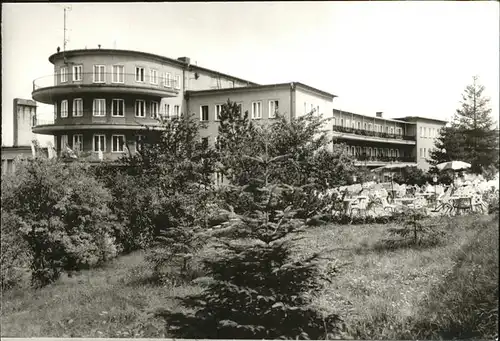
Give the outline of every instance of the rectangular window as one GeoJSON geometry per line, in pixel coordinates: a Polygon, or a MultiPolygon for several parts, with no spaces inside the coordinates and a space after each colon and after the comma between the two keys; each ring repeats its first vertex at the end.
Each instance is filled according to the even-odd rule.
{"type": "Polygon", "coordinates": [[[176,75],[175,78],[175,89],[180,89],[181,85],[181,79],[180,75],[176,75]]]}
{"type": "Polygon", "coordinates": [[[207,121],[209,120],[209,116],[208,109],[209,109],[208,105],[202,105],[204,106],[200,106],[200,121],[207,121]]]}
{"type": "Polygon", "coordinates": [[[364,123],[363,128],[365,130],[367,130],[367,123],[364,123]]]}
{"type": "Polygon", "coordinates": [[[68,144],[68,135],[61,135],[61,150],[63,150],[69,147],[68,144]]]}
{"type": "Polygon", "coordinates": [[[164,86],[167,87],[171,87],[171,74],[167,72],[165,74],[164,82],[164,86]]]}
{"type": "Polygon", "coordinates": [[[428,128],[424,127],[424,133],[423,133],[425,138],[429,137],[428,136],[427,133],[427,129],[428,128]]]}
{"type": "Polygon", "coordinates": [[[169,118],[171,114],[170,111],[170,104],[164,104],[164,114],[166,118],[169,118]]]}
{"type": "Polygon", "coordinates": [[[112,82],[115,83],[124,83],[124,66],[122,65],[113,65],[112,68],[112,82]]]}
{"type": "Polygon", "coordinates": [[[83,66],[81,65],[74,65],[73,68],[73,81],[81,81],[82,79],[82,70],[83,66]]]}
{"type": "Polygon", "coordinates": [[[142,135],[136,135],[135,148],[136,152],[141,151],[144,141],[144,136],[142,135]]]}
{"type": "Polygon", "coordinates": [[[355,121],[353,120],[351,124],[351,128],[354,129],[355,129],[355,121]]]}
{"type": "Polygon", "coordinates": [[[340,119],[340,126],[343,127],[344,125],[344,119],[340,119]]]}
{"type": "Polygon", "coordinates": [[[68,116],[68,101],[66,100],[62,100],[61,103],[61,118],[69,117],[68,116]]]}
{"type": "Polygon", "coordinates": [[[395,156],[398,157],[400,156],[399,149],[396,149],[395,152],[395,156]]]}
{"type": "Polygon", "coordinates": [[[269,108],[268,117],[271,118],[275,118],[278,113],[279,107],[279,101],[277,100],[273,100],[269,101],[269,108]]]}
{"type": "Polygon", "coordinates": [[[73,117],[79,117],[83,116],[83,100],[80,98],[75,98],[74,100],[73,98],[72,113],[73,117]]]}
{"type": "Polygon", "coordinates": [[[158,102],[152,101],[150,104],[150,118],[154,118],[154,119],[158,118],[159,104],[158,102]]]}
{"type": "Polygon", "coordinates": [[[82,151],[83,149],[83,135],[81,134],[74,134],[73,137],[73,142],[72,146],[74,151],[82,151]]]}
{"type": "Polygon", "coordinates": [[[360,131],[361,127],[361,122],[357,122],[357,129],[359,129],[360,131]]]}
{"type": "Polygon", "coordinates": [[[368,124],[368,130],[371,131],[372,131],[372,124],[370,124],[372,123],[368,124]]]}
{"type": "Polygon", "coordinates": [[[423,127],[420,127],[420,137],[423,137],[423,127]]]}
{"type": "Polygon", "coordinates": [[[93,151],[96,152],[100,152],[98,151],[104,152],[106,148],[105,143],[105,135],[94,135],[93,138],[93,151]]]}
{"type": "Polygon", "coordinates": [[[158,74],[157,70],[153,69],[150,69],[150,83],[153,84],[158,84],[158,78],[157,74],[158,74]]]}
{"type": "Polygon", "coordinates": [[[304,114],[307,114],[307,104],[308,103],[304,102],[304,114]]]}
{"type": "Polygon", "coordinates": [[[260,119],[262,116],[261,107],[261,103],[260,101],[258,102],[252,102],[252,111],[251,118],[254,119],[260,119]]]}
{"type": "Polygon", "coordinates": [[[124,117],[124,110],[125,106],[124,101],[123,99],[113,99],[112,102],[111,112],[112,116],[117,117],[124,117]]]}
{"type": "Polygon", "coordinates": [[[54,102],[54,118],[57,119],[58,111],[58,109],[57,102],[54,102]]]}
{"type": "Polygon", "coordinates": [[[93,116],[104,116],[106,115],[105,100],[106,99],[94,99],[93,104],[93,116]]]}
{"type": "Polygon", "coordinates": [[[125,135],[112,135],[112,152],[124,152],[125,139],[125,135]]]}
{"type": "Polygon", "coordinates": [[[346,121],[346,127],[350,127],[350,121],[348,118],[346,121]]]}
{"type": "Polygon", "coordinates": [[[144,82],[144,73],[145,75],[144,68],[142,67],[136,67],[135,76],[136,83],[137,82],[144,82]]]}
{"type": "Polygon", "coordinates": [[[423,156],[423,148],[419,148],[419,153],[421,159],[423,156]]]}
{"type": "Polygon", "coordinates": [[[143,100],[136,100],[135,105],[135,116],[138,117],[145,117],[145,101],[143,100]]]}
{"type": "Polygon", "coordinates": [[[93,82],[96,83],[104,83],[105,81],[105,65],[94,65],[93,70],[93,82]]]}
{"type": "Polygon", "coordinates": [[[60,82],[63,83],[67,82],[68,80],[68,68],[66,67],[61,67],[60,70],[60,82]]]}
{"type": "Polygon", "coordinates": [[[215,120],[218,121],[220,120],[220,116],[222,109],[222,105],[220,104],[216,104],[215,107],[215,120]]]}
{"type": "Polygon", "coordinates": [[[389,130],[390,134],[394,134],[394,127],[390,127],[390,132],[389,130]]]}
{"type": "Polygon", "coordinates": [[[423,148],[423,152],[424,158],[427,157],[426,150],[426,148],[423,148]]]}
{"type": "Polygon", "coordinates": [[[175,117],[179,117],[180,113],[180,106],[178,105],[174,105],[174,115],[175,117]]]}

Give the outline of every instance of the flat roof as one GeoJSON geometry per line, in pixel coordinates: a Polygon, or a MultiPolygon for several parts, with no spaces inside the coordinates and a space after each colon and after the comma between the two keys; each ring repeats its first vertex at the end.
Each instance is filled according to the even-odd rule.
{"type": "Polygon", "coordinates": [[[372,119],[378,119],[383,120],[400,123],[411,124],[415,124],[415,123],[402,120],[398,118],[394,119],[382,117],[371,116],[362,114],[354,113],[342,110],[336,109],[334,107],[333,111],[336,112],[355,115],[366,117],[372,119]]]}
{"type": "Polygon", "coordinates": [[[439,122],[444,123],[448,123],[448,121],[431,118],[424,117],[418,116],[407,116],[400,118],[395,118],[398,120],[406,120],[404,121],[411,120],[425,120],[439,122]]]}
{"type": "MultiPolygon", "coordinates": [[[[129,54],[155,59],[161,62],[166,62],[180,66],[184,67],[188,65],[184,62],[179,60],[155,54],[144,52],[131,50],[111,49],[77,49],[75,50],[71,50],[58,52],[49,56],[48,60],[53,64],[56,58],[62,58],[64,55],[69,56],[81,54],[93,54],[97,53],[112,54],[129,54]]],[[[206,68],[191,64],[189,64],[189,68],[193,69],[206,71],[223,76],[232,78],[236,80],[254,85],[258,85],[258,83],[253,82],[237,77],[226,74],[221,72],[206,68]]]]}
{"type": "Polygon", "coordinates": [[[191,95],[200,95],[220,93],[233,92],[253,90],[263,90],[277,88],[290,88],[294,86],[300,88],[311,91],[318,94],[332,99],[338,96],[313,87],[307,85],[300,82],[288,82],[286,83],[280,83],[260,85],[253,85],[244,87],[240,87],[217,89],[213,89],[193,91],[186,91],[191,95]]]}

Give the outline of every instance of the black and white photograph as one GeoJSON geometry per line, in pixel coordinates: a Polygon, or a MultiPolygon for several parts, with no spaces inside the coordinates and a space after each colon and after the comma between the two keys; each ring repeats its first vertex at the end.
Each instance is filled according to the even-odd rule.
{"type": "Polygon", "coordinates": [[[1,310],[0,337],[6,341],[22,338],[67,339],[194,339],[409,340],[498,340],[499,226],[499,180],[500,6],[498,1],[243,1],[239,2],[39,2],[2,4],[1,310]]]}

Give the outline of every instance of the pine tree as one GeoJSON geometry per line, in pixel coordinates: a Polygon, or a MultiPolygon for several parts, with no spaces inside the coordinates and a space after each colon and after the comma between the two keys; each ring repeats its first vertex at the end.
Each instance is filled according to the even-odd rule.
{"type": "Polygon", "coordinates": [[[336,314],[325,316],[311,306],[311,296],[321,288],[320,273],[321,258],[319,254],[299,260],[293,258],[293,235],[303,230],[305,221],[295,218],[295,209],[282,199],[284,193],[303,189],[271,180],[272,171],[288,159],[289,155],[270,156],[268,151],[269,133],[263,128],[257,142],[262,146],[260,155],[242,155],[245,160],[259,167],[261,172],[253,174],[248,185],[233,185],[225,188],[237,197],[245,197],[244,205],[238,200],[226,203],[232,218],[219,234],[216,256],[203,261],[209,276],[205,290],[200,294],[182,298],[183,305],[194,311],[190,313],[175,313],[164,311],[158,314],[165,318],[170,332],[176,337],[191,338],[244,339],[274,339],[278,338],[293,339],[313,339],[326,338],[338,330],[339,318],[336,314]],[[241,205],[236,208],[229,205],[241,205]]]}
{"type": "Polygon", "coordinates": [[[436,147],[435,151],[431,152],[431,163],[435,164],[452,160],[459,160],[471,163],[473,172],[480,172],[483,168],[487,168],[491,165],[498,167],[498,135],[494,128],[494,123],[489,105],[489,98],[483,96],[485,87],[478,83],[478,77],[473,77],[473,84],[467,86],[462,96],[461,107],[457,109],[453,120],[450,127],[445,127],[441,129],[439,137],[436,142],[436,147]]]}

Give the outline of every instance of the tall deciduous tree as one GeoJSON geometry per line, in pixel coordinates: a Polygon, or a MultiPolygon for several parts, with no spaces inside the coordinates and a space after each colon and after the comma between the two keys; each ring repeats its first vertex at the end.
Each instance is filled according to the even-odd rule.
{"type": "Polygon", "coordinates": [[[435,164],[438,163],[453,160],[460,160],[472,163],[472,171],[479,172],[484,168],[494,165],[498,166],[498,136],[497,132],[494,128],[494,123],[489,105],[489,98],[483,95],[485,87],[478,82],[478,77],[474,76],[472,84],[468,85],[462,95],[461,107],[457,109],[454,118],[449,127],[445,127],[440,131],[440,135],[436,142],[436,150],[431,153],[431,162],[435,164]]]}

